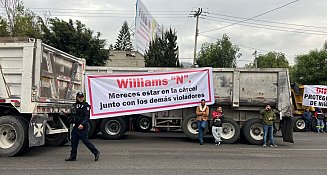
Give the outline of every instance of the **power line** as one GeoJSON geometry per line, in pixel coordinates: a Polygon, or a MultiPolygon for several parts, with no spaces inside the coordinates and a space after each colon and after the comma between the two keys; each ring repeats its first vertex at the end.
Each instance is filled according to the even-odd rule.
{"type": "MultiPolygon", "coordinates": [[[[327,29],[327,27],[317,26],[307,25],[301,24],[287,23],[281,22],[271,21],[263,20],[255,19],[251,19],[251,21],[255,21],[267,23],[271,23],[285,25],[296,26],[300,27],[315,28],[327,29]]],[[[208,16],[212,15],[217,16],[221,16],[237,19],[247,19],[247,18],[236,16],[229,15],[217,13],[210,13],[208,16]]]]}
{"type": "MultiPolygon", "coordinates": [[[[108,17],[127,18],[135,18],[135,11],[127,10],[115,10],[85,9],[80,9],[68,8],[64,9],[54,8],[27,8],[30,9],[36,9],[32,11],[36,13],[40,13],[49,12],[52,16],[83,17],[108,17]],[[78,14],[82,14],[83,15],[78,15],[78,14]]],[[[156,18],[186,18],[188,14],[187,11],[151,11],[151,12],[141,14],[144,16],[153,16],[156,18]]],[[[2,9],[4,8],[0,8],[0,10],[2,9]]]]}
{"type": "MultiPolygon", "coordinates": [[[[240,46],[246,48],[255,50],[267,53],[270,52],[272,52],[264,49],[262,49],[253,47],[240,44],[236,43],[235,45],[240,46]]],[[[208,36],[210,35],[202,34],[200,33],[199,35],[207,37],[213,39],[218,39],[216,37],[208,36]]],[[[286,54],[284,55],[288,57],[293,57],[293,56],[286,54]]]]}
{"type": "MultiPolygon", "coordinates": [[[[304,29],[293,28],[287,27],[283,27],[271,25],[260,24],[248,22],[242,22],[246,24],[237,24],[239,25],[251,27],[265,29],[279,31],[288,32],[304,34],[319,35],[327,35],[327,32],[323,31],[312,30],[304,29]],[[288,29],[294,30],[296,31],[285,30],[288,29]],[[254,24],[252,25],[247,25],[249,24],[254,24]]],[[[228,21],[234,21],[232,20],[218,18],[216,19],[212,19],[207,17],[205,18],[203,18],[203,19],[220,22],[230,23],[234,24],[231,22],[228,21]],[[217,20],[217,19],[221,19],[222,20],[217,20]]],[[[205,32],[200,32],[203,33],[205,32]]]]}
{"type": "MultiPolygon", "coordinates": [[[[93,18],[98,18],[96,17],[103,18],[135,18],[135,13],[134,11],[134,15],[126,13],[117,13],[115,12],[111,13],[105,12],[107,13],[91,12],[54,12],[49,11],[50,15],[56,17],[81,17],[88,18],[86,17],[93,18]]],[[[150,13],[146,14],[143,14],[143,16],[154,16],[154,18],[177,18],[175,19],[182,18],[188,18],[187,14],[185,13],[186,14],[163,13],[151,15],[150,13]]],[[[45,12],[43,11],[32,11],[35,12],[37,14],[45,12]]],[[[1,13],[1,8],[0,11],[1,13]]]]}
{"type": "Polygon", "coordinates": [[[247,18],[238,22],[234,23],[218,28],[209,30],[203,32],[201,33],[205,33],[218,30],[229,27],[234,25],[239,24],[246,21],[251,20],[260,16],[262,16],[266,14],[270,13],[277,10],[292,4],[300,0],[295,0],[293,1],[288,3],[273,9],[266,12],[262,13],[258,15],[256,15],[250,18],[247,18]]]}
{"type": "MultiPolygon", "coordinates": [[[[135,18],[135,16],[121,16],[105,15],[54,15],[52,16],[59,17],[81,17],[88,18],[86,17],[94,18],[98,18],[96,17],[103,18],[135,18]]],[[[184,16],[184,17],[168,16],[155,16],[155,18],[181,18],[179,19],[183,18],[186,19],[188,18],[184,16]]]]}
{"type": "MultiPolygon", "coordinates": [[[[105,11],[110,12],[126,12],[135,13],[135,11],[134,10],[130,11],[132,10],[121,10],[105,9],[107,10],[101,9],[86,9],[70,8],[45,8],[39,7],[36,7],[32,8],[27,8],[27,9],[44,10],[62,11],[81,11],[85,12],[86,11],[96,11],[107,12],[105,11]]],[[[162,11],[164,10],[159,10],[157,11],[149,11],[149,13],[165,12],[169,13],[173,12],[182,13],[187,13],[190,11],[181,11],[177,10],[177,11],[172,10],[170,11],[166,10],[162,11]]]]}
{"type": "MultiPolygon", "coordinates": [[[[102,14],[120,14],[124,15],[127,14],[131,14],[135,15],[135,12],[133,13],[117,11],[118,12],[88,12],[72,11],[49,11],[47,12],[58,14],[97,14],[95,15],[102,14]]],[[[185,13],[181,14],[183,13],[156,13],[153,15],[174,15],[183,16],[187,16],[187,14],[185,13]]],[[[145,13],[143,14],[142,15],[150,16],[152,14],[148,13],[145,13]]],[[[32,11],[35,12],[39,12],[41,13],[45,11],[32,11]]]]}
{"type": "MultiPolygon", "coordinates": [[[[312,32],[325,33],[327,34],[327,32],[323,31],[319,30],[321,31],[308,29],[303,29],[288,27],[280,26],[276,25],[262,24],[258,23],[246,22],[242,22],[244,23],[257,25],[266,26],[280,28],[286,29],[299,30],[312,32]]],[[[214,18],[212,19],[219,19],[227,21],[238,21],[236,20],[235,20],[223,18],[208,16],[207,15],[208,19],[214,18]]]]}

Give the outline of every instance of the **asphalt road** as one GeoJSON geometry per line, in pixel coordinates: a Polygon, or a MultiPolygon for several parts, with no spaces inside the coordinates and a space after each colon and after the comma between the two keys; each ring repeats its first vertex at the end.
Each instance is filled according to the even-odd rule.
{"type": "Polygon", "coordinates": [[[65,162],[63,159],[69,155],[70,148],[69,144],[61,147],[36,147],[21,157],[0,158],[0,175],[37,174],[37,175],[68,174],[148,174],[195,174],[193,175],[204,174],[285,174],[291,175],[294,174],[298,175],[307,174],[314,175],[327,173],[327,133],[322,134],[312,133],[294,133],[295,143],[283,143],[280,137],[276,138],[278,146],[278,148],[262,148],[261,146],[249,145],[244,143],[228,144],[223,144],[215,147],[212,143],[212,138],[207,138],[204,145],[200,145],[196,142],[188,139],[181,133],[132,133],[130,136],[128,132],[126,138],[119,140],[103,140],[99,138],[90,140],[101,150],[100,160],[95,162],[94,157],[81,142],[80,144],[77,161],[75,162],[65,162]]]}

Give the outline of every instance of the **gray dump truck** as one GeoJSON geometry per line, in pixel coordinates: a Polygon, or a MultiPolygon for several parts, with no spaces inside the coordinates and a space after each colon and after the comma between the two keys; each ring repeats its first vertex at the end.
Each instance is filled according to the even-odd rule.
{"type": "MultiPolygon", "coordinates": [[[[0,156],[14,156],[25,152],[30,147],[38,146],[46,144],[55,146],[64,144],[69,141],[69,126],[66,115],[62,113],[70,114],[70,108],[75,101],[76,92],[84,90],[84,80],[86,69],[88,74],[104,74],[134,72],[153,72],[174,69],[160,68],[121,68],[99,67],[86,67],[84,59],[78,58],[47,45],[38,40],[27,38],[0,38],[0,156]]],[[[219,105],[223,106],[226,117],[223,122],[223,142],[228,143],[233,143],[242,136],[251,144],[261,144],[263,132],[259,111],[268,103],[275,107],[277,113],[281,120],[276,121],[275,126],[276,130],[281,130],[285,141],[292,142],[291,102],[288,69],[234,69],[213,69],[213,76],[215,100],[215,104],[210,107],[210,113],[219,105]]],[[[100,132],[105,139],[118,139],[124,135],[126,131],[133,129],[133,123],[140,131],[147,131],[151,129],[182,130],[189,138],[196,138],[195,107],[124,116],[111,117],[90,121],[89,137],[100,132]]]]}
{"type": "Polygon", "coordinates": [[[66,122],[66,117],[59,116],[63,112],[69,113],[71,105],[75,102],[75,93],[84,89],[84,78],[85,60],[75,57],[45,44],[41,40],[37,40],[28,38],[0,38],[0,156],[13,156],[24,152],[30,147],[46,144],[51,145],[60,145],[67,142],[68,128],[66,122]]]}
{"type": "MultiPolygon", "coordinates": [[[[224,143],[233,143],[241,137],[253,144],[263,144],[263,133],[262,120],[259,112],[264,108],[266,104],[271,104],[275,111],[278,118],[274,125],[276,131],[281,131],[285,142],[293,142],[292,123],[292,104],[290,92],[291,92],[288,71],[288,69],[253,69],[231,68],[215,68],[213,71],[213,77],[215,104],[210,106],[210,113],[218,107],[216,106],[222,106],[224,110],[225,116],[223,123],[223,129],[222,138],[224,143]]],[[[93,120],[90,135],[96,134],[99,130],[103,136],[108,139],[117,139],[123,136],[127,130],[133,127],[141,131],[147,131],[151,129],[177,130],[181,130],[190,138],[195,139],[197,136],[197,127],[196,122],[195,107],[186,108],[143,114],[113,117],[104,119],[93,120]]],[[[133,73],[152,72],[177,70],[172,68],[144,68],[110,67],[96,67],[88,66],[86,69],[86,74],[93,75],[106,75],[124,73],[133,73]]],[[[213,121],[210,115],[209,127],[213,121]]]]}

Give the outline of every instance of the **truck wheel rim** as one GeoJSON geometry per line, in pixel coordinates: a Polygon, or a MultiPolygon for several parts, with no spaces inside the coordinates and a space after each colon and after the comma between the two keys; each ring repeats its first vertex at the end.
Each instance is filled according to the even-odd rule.
{"type": "Polygon", "coordinates": [[[0,148],[5,149],[11,148],[15,143],[16,141],[17,136],[16,131],[11,125],[0,125],[0,148]]]}
{"type": "Polygon", "coordinates": [[[228,123],[223,123],[222,128],[222,138],[226,140],[230,139],[234,137],[236,130],[235,132],[235,128],[232,124],[228,123]]]}
{"type": "Polygon", "coordinates": [[[197,129],[197,122],[195,118],[193,118],[189,120],[187,124],[187,128],[190,133],[194,134],[198,134],[197,129]]]}
{"type": "Polygon", "coordinates": [[[150,120],[147,118],[141,118],[139,124],[141,129],[145,130],[149,128],[150,126],[150,120]]]}
{"type": "Polygon", "coordinates": [[[259,141],[263,139],[263,126],[260,124],[255,124],[251,126],[250,131],[250,136],[255,140],[259,141]]]}
{"type": "Polygon", "coordinates": [[[105,128],[106,132],[110,135],[116,135],[120,132],[121,126],[119,122],[117,121],[110,121],[106,123],[105,128]]]}
{"type": "Polygon", "coordinates": [[[296,122],[296,127],[301,130],[305,129],[305,121],[302,119],[298,119],[296,122]]]}

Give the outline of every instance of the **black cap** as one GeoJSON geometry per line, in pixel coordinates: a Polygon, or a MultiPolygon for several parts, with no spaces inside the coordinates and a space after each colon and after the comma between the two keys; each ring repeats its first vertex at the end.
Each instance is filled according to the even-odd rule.
{"type": "Polygon", "coordinates": [[[78,92],[76,95],[76,97],[84,97],[84,96],[83,92],[78,92]]]}

